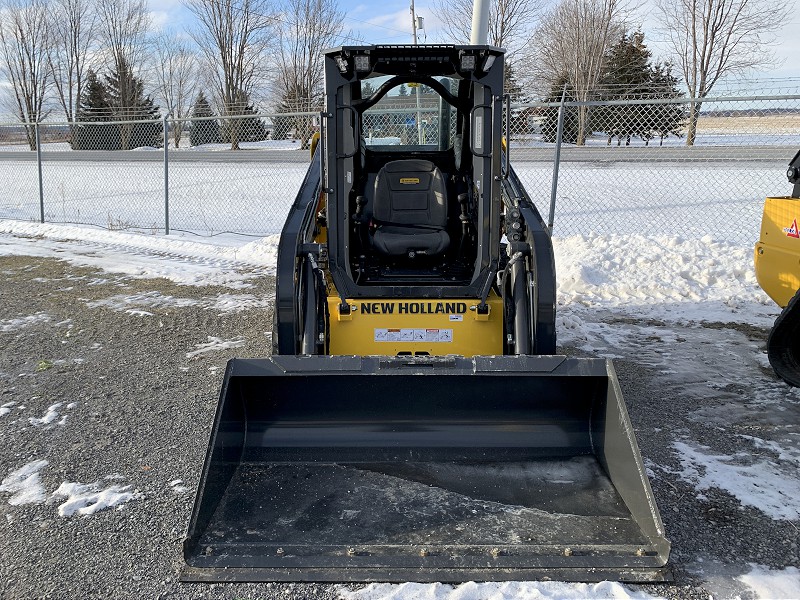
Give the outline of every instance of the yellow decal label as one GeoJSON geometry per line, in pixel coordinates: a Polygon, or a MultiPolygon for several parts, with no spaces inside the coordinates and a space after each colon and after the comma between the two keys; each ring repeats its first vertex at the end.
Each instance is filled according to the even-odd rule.
{"type": "Polygon", "coordinates": [[[421,179],[417,178],[407,177],[409,178],[400,178],[400,183],[403,184],[419,184],[421,179]]]}
{"type": "Polygon", "coordinates": [[[430,329],[384,328],[376,328],[374,331],[374,342],[428,342],[449,343],[453,342],[453,329],[430,329]]]}

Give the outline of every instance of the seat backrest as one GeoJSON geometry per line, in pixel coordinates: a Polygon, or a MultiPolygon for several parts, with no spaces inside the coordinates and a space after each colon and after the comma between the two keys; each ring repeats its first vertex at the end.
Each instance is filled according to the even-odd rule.
{"type": "Polygon", "coordinates": [[[372,212],[376,221],[387,224],[418,225],[444,228],[447,223],[447,205],[444,179],[439,169],[430,161],[415,159],[408,159],[389,162],[380,169],[375,180],[372,212]]]}

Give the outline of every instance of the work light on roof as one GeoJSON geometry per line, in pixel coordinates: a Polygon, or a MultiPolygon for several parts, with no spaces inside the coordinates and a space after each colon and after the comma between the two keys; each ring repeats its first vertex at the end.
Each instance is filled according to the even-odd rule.
{"type": "Polygon", "coordinates": [[[354,66],[356,71],[361,72],[369,72],[371,69],[369,56],[364,54],[355,55],[354,60],[354,66]]]}
{"type": "Polygon", "coordinates": [[[460,62],[460,71],[471,71],[475,70],[476,64],[476,56],[473,54],[462,54],[460,62]]]}

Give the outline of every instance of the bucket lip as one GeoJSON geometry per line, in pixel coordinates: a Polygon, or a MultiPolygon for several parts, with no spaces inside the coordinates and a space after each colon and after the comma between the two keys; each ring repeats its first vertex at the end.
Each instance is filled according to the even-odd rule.
{"type": "Polygon", "coordinates": [[[337,566],[285,568],[277,567],[212,567],[208,568],[184,565],[179,574],[179,581],[187,583],[242,582],[323,582],[332,583],[381,582],[460,583],[471,581],[497,582],[502,581],[554,581],[596,583],[603,581],[617,581],[627,583],[668,583],[675,580],[670,565],[652,566],[625,566],[579,565],[567,567],[553,567],[509,568],[481,565],[458,567],[395,566],[373,567],[356,566],[351,562],[337,566]]]}
{"type": "Polygon", "coordinates": [[[426,356],[292,355],[278,355],[256,359],[233,358],[228,362],[228,371],[230,376],[278,376],[282,375],[329,376],[361,374],[378,375],[466,375],[470,374],[516,376],[526,376],[605,377],[614,372],[609,358],[578,358],[561,355],[491,355],[468,357],[454,355],[444,356],[426,356]]]}

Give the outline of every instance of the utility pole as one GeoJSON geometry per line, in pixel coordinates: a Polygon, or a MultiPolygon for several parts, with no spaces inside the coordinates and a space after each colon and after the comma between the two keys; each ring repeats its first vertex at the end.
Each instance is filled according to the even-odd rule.
{"type": "MultiPolygon", "coordinates": [[[[420,85],[418,82],[415,87],[416,107],[417,110],[416,115],[417,135],[418,134],[417,144],[422,144],[423,140],[423,136],[420,101],[420,85]]],[[[412,19],[412,28],[413,44],[418,46],[417,27],[417,18],[415,12],[414,0],[410,0],[410,11],[412,19]]]]}
{"type": "Polygon", "coordinates": [[[470,43],[473,45],[486,45],[488,38],[488,32],[489,14],[490,0],[473,0],[473,10],[472,21],[471,38],[470,43]]]}

